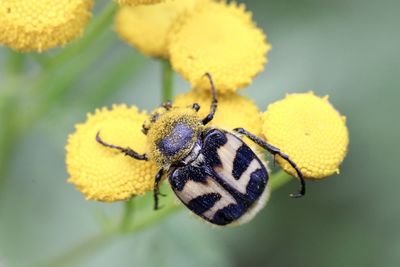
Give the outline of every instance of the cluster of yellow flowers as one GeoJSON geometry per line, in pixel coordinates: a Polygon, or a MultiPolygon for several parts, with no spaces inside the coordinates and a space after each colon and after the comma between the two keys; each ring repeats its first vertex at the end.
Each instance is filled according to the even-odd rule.
{"type": "Polygon", "coordinates": [[[210,89],[206,79],[200,79],[205,72],[212,73],[217,90],[221,92],[232,91],[248,86],[252,80],[263,68],[266,61],[266,53],[272,48],[266,41],[266,37],[262,30],[257,27],[251,17],[251,13],[245,10],[245,6],[234,3],[219,2],[208,0],[175,0],[152,6],[125,6],[119,9],[116,20],[116,30],[121,38],[136,48],[144,54],[154,57],[169,58],[173,68],[192,84],[193,89],[210,89]]]}
{"type": "Polygon", "coordinates": [[[16,50],[24,52],[32,51],[36,51],[40,52],[58,46],[63,45],[80,36],[84,28],[91,16],[91,11],[93,4],[93,0],[60,0],[56,1],[48,0],[0,0],[0,45],[4,45],[16,50]]]}
{"type": "MultiPolygon", "coordinates": [[[[210,85],[202,77],[206,71],[212,74],[217,91],[219,103],[217,112],[211,126],[229,130],[238,127],[242,127],[263,138],[289,155],[308,179],[319,179],[339,172],[339,166],[346,154],[349,140],[345,120],[328,101],[327,97],[317,97],[313,93],[291,94],[282,100],[272,104],[262,113],[253,101],[236,93],[237,89],[247,87],[256,75],[262,71],[267,61],[266,54],[271,49],[262,30],[253,22],[251,14],[244,5],[233,2],[210,0],[176,0],[172,1],[130,0],[118,0],[121,5],[116,16],[116,31],[123,40],[148,56],[169,60],[174,70],[191,83],[193,89],[185,94],[176,95],[173,106],[186,107],[196,102],[203,107],[199,112],[201,117],[206,114],[211,101],[210,85]]],[[[67,146],[67,167],[71,182],[89,199],[104,201],[125,200],[152,190],[157,167],[154,163],[136,160],[126,157],[119,152],[104,147],[96,142],[95,138],[97,131],[101,131],[102,137],[110,143],[125,147],[130,147],[141,153],[148,152],[146,145],[146,137],[141,131],[141,125],[150,116],[145,112],[139,112],[137,107],[115,106],[111,109],[101,109],[89,115],[85,123],[77,125],[75,133],[70,135],[67,146]]],[[[294,175],[294,171],[286,161],[277,156],[277,162],[288,172],[294,175]]]]}

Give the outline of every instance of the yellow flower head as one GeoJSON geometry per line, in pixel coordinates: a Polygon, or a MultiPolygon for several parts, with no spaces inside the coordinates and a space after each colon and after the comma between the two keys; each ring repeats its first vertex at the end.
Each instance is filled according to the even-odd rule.
{"type": "Polygon", "coordinates": [[[146,137],[141,131],[142,124],[147,118],[146,113],[138,111],[136,107],[129,108],[124,105],[114,106],[111,111],[104,108],[95,112],[95,114],[89,114],[85,123],[76,126],[76,132],[69,136],[66,148],[67,153],[66,158],[67,170],[70,177],[68,181],[73,184],[85,195],[87,199],[111,202],[111,201],[124,200],[136,195],[141,195],[148,191],[152,191],[154,184],[154,178],[158,168],[153,163],[145,161],[139,161],[127,156],[116,150],[102,146],[95,139],[97,132],[100,131],[101,139],[108,143],[124,147],[129,147],[140,153],[144,153],[146,149],[146,137]]]}
{"type": "MultiPolygon", "coordinates": [[[[305,178],[314,179],[322,178],[339,172],[339,166],[346,155],[349,141],[348,131],[345,122],[345,117],[341,116],[329,102],[327,97],[320,98],[311,93],[293,94],[287,95],[285,99],[269,105],[267,110],[263,115],[263,126],[262,131],[269,143],[277,147],[294,161],[301,170],[305,178]]],[[[288,172],[293,175],[296,174],[294,170],[286,161],[277,156],[277,162],[288,172]]]]}
{"type": "Polygon", "coordinates": [[[118,0],[118,3],[121,5],[128,5],[132,6],[141,5],[149,5],[161,3],[166,1],[164,0],[118,0]]]}
{"type": "Polygon", "coordinates": [[[168,51],[166,41],[166,37],[171,25],[176,16],[185,10],[193,7],[197,0],[175,0],[169,2],[148,6],[137,6],[133,7],[129,6],[124,6],[119,9],[116,18],[116,31],[123,40],[135,47],[144,54],[154,57],[159,57],[168,58],[168,51]]]}
{"type": "Polygon", "coordinates": [[[91,15],[91,9],[93,4],[93,0],[60,0],[56,1],[48,0],[2,0],[0,3],[0,43],[19,51],[36,51],[40,52],[58,46],[63,45],[80,36],[91,15]]]}
{"type": "MultiPolygon", "coordinates": [[[[261,114],[258,108],[253,101],[243,96],[238,95],[232,92],[225,92],[227,93],[217,95],[218,99],[218,107],[213,120],[211,121],[209,125],[232,132],[233,128],[242,127],[257,135],[261,135],[261,114]]],[[[184,94],[180,94],[175,97],[174,105],[182,107],[190,106],[194,103],[198,103],[201,107],[197,115],[202,119],[209,113],[211,101],[212,99],[210,91],[200,90],[193,90],[184,94]]]]}
{"type": "Polygon", "coordinates": [[[212,73],[218,91],[235,91],[250,84],[253,78],[263,69],[266,62],[266,54],[272,47],[266,42],[266,38],[262,30],[258,28],[252,20],[251,13],[246,11],[243,4],[238,5],[234,1],[228,4],[224,2],[204,1],[193,9],[179,16],[174,23],[168,36],[170,59],[173,68],[192,84],[194,88],[209,89],[208,82],[200,77],[206,72],[212,73]]]}

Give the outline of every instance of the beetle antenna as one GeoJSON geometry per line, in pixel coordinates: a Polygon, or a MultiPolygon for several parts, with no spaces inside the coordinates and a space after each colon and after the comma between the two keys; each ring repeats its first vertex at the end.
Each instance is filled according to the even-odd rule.
{"type": "Polygon", "coordinates": [[[217,107],[218,99],[217,101],[216,91],[212,77],[210,73],[207,72],[203,75],[207,77],[209,81],[211,86],[212,96],[212,100],[209,114],[202,120],[202,124],[205,125],[211,121],[214,117],[217,107]]]}

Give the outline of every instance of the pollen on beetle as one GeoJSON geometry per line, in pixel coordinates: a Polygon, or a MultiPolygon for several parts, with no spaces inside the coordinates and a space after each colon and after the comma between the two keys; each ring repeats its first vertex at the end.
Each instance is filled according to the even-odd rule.
{"type": "Polygon", "coordinates": [[[168,36],[168,42],[170,58],[173,68],[192,84],[194,88],[209,89],[208,80],[200,78],[206,72],[212,73],[217,91],[233,91],[248,86],[256,75],[263,70],[264,66],[267,61],[266,54],[272,47],[266,41],[266,37],[262,30],[256,26],[252,19],[251,13],[245,10],[245,6],[242,4],[210,1],[203,1],[192,10],[184,13],[175,20],[168,36]]]}
{"type": "Polygon", "coordinates": [[[15,50],[24,52],[31,51],[36,51],[40,52],[55,47],[64,45],[81,35],[84,28],[91,16],[91,9],[93,5],[93,0],[61,0],[57,1],[45,0],[2,0],[0,3],[0,44],[7,46],[15,50]]]}
{"type": "Polygon", "coordinates": [[[84,194],[87,199],[109,202],[128,199],[136,195],[141,195],[154,189],[154,178],[158,168],[153,163],[145,161],[139,161],[124,155],[119,151],[103,146],[95,140],[96,134],[100,131],[101,138],[108,143],[124,147],[129,147],[135,150],[139,153],[144,153],[146,149],[146,137],[141,131],[142,122],[148,118],[146,112],[139,112],[135,106],[129,108],[125,105],[116,105],[110,110],[105,108],[98,110],[93,114],[88,114],[86,122],[77,125],[75,133],[70,135],[66,147],[66,163],[69,176],[68,182],[72,183],[84,194]]]}
{"type": "MultiPolygon", "coordinates": [[[[319,179],[339,172],[339,166],[346,155],[349,141],[349,137],[345,117],[341,116],[337,110],[330,104],[327,97],[321,98],[310,93],[294,94],[287,95],[285,99],[276,102],[268,106],[267,110],[263,115],[263,133],[269,143],[277,147],[291,158],[301,170],[305,178],[312,179],[319,179]]],[[[278,156],[277,161],[286,171],[295,176],[295,170],[284,160],[278,156]]]]}
{"type": "Polygon", "coordinates": [[[191,140],[187,140],[186,144],[191,145],[196,141],[199,133],[202,129],[199,118],[196,113],[195,110],[190,107],[172,107],[170,110],[166,111],[162,108],[155,109],[151,115],[152,117],[157,116],[157,120],[153,122],[146,121],[145,126],[150,126],[147,137],[147,149],[151,160],[153,160],[162,167],[170,162],[175,162],[182,158],[189,153],[192,147],[190,146],[186,146],[182,147],[170,155],[160,149],[159,143],[167,139],[171,142],[171,144],[179,145],[184,137],[184,131],[186,133],[191,132],[187,137],[191,140]],[[176,128],[178,123],[181,127],[176,128]]]}
{"type": "Polygon", "coordinates": [[[116,31],[121,38],[147,56],[168,58],[168,51],[166,41],[167,34],[174,19],[182,12],[193,7],[197,0],[176,0],[155,5],[139,6],[124,6],[120,8],[116,16],[116,21],[115,25],[116,31]]]}
{"type": "MultiPolygon", "coordinates": [[[[262,124],[260,111],[253,101],[246,97],[237,94],[233,92],[227,92],[225,93],[218,93],[217,97],[218,99],[218,107],[213,120],[208,124],[210,125],[224,130],[231,131],[235,128],[242,127],[257,135],[261,135],[261,126],[262,124]]],[[[200,90],[193,90],[187,93],[177,95],[174,100],[174,105],[183,107],[186,106],[190,106],[194,103],[198,103],[201,107],[198,113],[199,118],[203,118],[210,112],[210,105],[212,98],[210,91],[200,90]]]]}
{"type": "Polygon", "coordinates": [[[161,3],[166,1],[164,0],[117,0],[120,5],[128,5],[132,6],[139,5],[149,5],[161,3]]]}

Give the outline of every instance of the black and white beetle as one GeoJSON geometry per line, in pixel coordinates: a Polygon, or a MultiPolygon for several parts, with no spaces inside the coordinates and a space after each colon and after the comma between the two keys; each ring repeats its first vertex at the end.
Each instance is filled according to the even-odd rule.
{"type": "MultiPolygon", "coordinates": [[[[176,195],[187,208],[205,220],[216,225],[241,224],[250,220],[263,206],[269,193],[267,186],[269,173],[263,163],[246,143],[235,134],[221,129],[206,126],[213,118],[217,108],[217,98],[211,75],[207,72],[205,76],[209,79],[212,93],[212,101],[209,114],[203,119],[199,118],[197,112],[200,107],[196,102],[190,108],[174,107],[169,103],[164,104],[159,109],[152,113],[150,121],[144,123],[143,132],[148,136],[148,154],[140,154],[129,148],[125,148],[104,142],[100,137],[100,131],[96,136],[97,142],[104,146],[118,150],[137,160],[154,160],[160,168],[155,178],[154,195],[154,209],[158,208],[159,185],[164,174],[168,175],[169,182],[176,195]]],[[[287,160],[296,171],[301,184],[299,192],[290,196],[294,197],[302,197],[305,193],[305,183],[301,172],[294,162],[277,148],[242,128],[235,128],[234,132],[245,136],[274,155],[278,155],[287,160]]]]}

